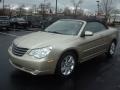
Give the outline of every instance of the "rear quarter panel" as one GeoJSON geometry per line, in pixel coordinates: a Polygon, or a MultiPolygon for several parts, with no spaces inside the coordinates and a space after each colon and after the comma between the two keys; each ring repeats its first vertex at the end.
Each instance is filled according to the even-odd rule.
{"type": "Polygon", "coordinates": [[[107,50],[108,50],[110,45],[113,40],[116,40],[118,44],[119,35],[119,31],[115,28],[108,27],[110,28],[102,33],[100,34],[102,34],[104,38],[104,42],[106,43],[107,50]]]}
{"type": "Polygon", "coordinates": [[[119,36],[119,32],[118,29],[114,28],[109,27],[111,28],[108,29],[108,33],[106,33],[108,37],[109,36],[110,41],[112,42],[112,40],[116,39],[118,43],[119,36]]]}

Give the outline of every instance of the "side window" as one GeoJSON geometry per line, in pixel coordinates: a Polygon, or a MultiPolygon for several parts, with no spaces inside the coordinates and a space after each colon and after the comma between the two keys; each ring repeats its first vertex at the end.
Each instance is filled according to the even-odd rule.
{"type": "Polygon", "coordinates": [[[92,31],[94,33],[100,32],[101,31],[106,30],[106,27],[102,24],[98,22],[88,22],[84,30],[87,31],[92,31]]]}

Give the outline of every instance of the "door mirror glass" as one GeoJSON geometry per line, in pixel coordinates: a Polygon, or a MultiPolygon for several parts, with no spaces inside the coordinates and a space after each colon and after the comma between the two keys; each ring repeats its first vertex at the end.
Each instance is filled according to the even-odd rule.
{"type": "Polygon", "coordinates": [[[93,36],[93,32],[89,31],[85,31],[85,36],[93,36]]]}

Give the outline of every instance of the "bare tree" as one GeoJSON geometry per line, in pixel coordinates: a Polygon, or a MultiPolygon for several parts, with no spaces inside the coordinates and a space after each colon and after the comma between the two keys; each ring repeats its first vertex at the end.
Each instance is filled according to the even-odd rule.
{"type": "Polygon", "coordinates": [[[107,22],[109,20],[111,12],[114,8],[113,5],[113,0],[101,0],[101,5],[103,12],[105,15],[105,21],[107,22]]]}
{"type": "Polygon", "coordinates": [[[45,2],[47,3],[41,3],[39,6],[40,9],[42,14],[50,13],[50,10],[52,13],[51,4],[50,2],[45,2]]]}
{"type": "Polygon", "coordinates": [[[83,0],[71,0],[72,3],[74,8],[74,14],[77,15],[77,12],[80,7],[80,6],[83,2],[83,0]]]}
{"type": "Polygon", "coordinates": [[[113,10],[112,11],[113,23],[116,22],[118,15],[119,13],[120,15],[120,10],[119,9],[115,9],[113,10]]]}
{"type": "Polygon", "coordinates": [[[35,3],[32,7],[33,13],[36,14],[37,14],[37,7],[35,3]]]}
{"type": "Polygon", "coordinates": [[[18,7],[20,8],[17,8],[17,15],[20,16],[24,15],[25,14],[25,10],[24,9],[25,5],[24,4],[22,5],[18,7]]]}
{"type": "Polygon", "coordinates": [[[64,15],[71,15],[71,10],[67,7],[65,7],[64,10],[63,14],[64,12],[64,15]]]}

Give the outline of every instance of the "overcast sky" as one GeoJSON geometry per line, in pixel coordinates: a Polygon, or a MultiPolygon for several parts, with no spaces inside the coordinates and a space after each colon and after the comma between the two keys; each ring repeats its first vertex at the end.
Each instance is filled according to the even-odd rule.
{"type": "MultiPolygon", "coordinates": [[[[5,4],[18,5],[25,4],[27,6],[31,6],[36,4],[37,5],[38,5],[44,1],[45,0],[5,0],[5,4]]],[[[81,8],[88,9],[92,11],[95,11],[97,8],[96,3],[97,5],[96,0],[83,0],[83,2],[81,6],[81,8]]],[[[58,6],[59,8],[63,8],[67,6],[70,7],[72,7],[71,0],[58,0],[58,6]]],[[[112,0],[116,3],[116,7],[120,9],[120,0],[112,0]]],[[[52,6],[55,6],[55,1],[57,0],[47,0],[45,1],[51,2],[52,6]]],[[[2,2],[0,5],[1,6],[2,6],[2,2]]]]}

